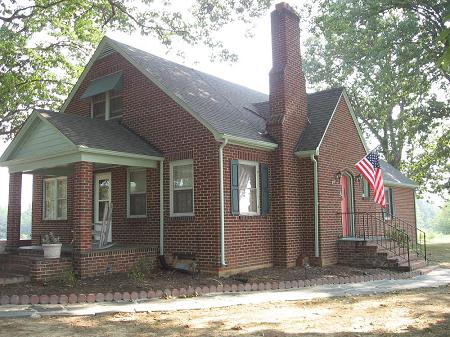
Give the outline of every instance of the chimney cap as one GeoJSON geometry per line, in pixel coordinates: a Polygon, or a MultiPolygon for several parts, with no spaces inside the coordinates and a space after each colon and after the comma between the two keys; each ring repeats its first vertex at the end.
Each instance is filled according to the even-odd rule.
{"type": "Polygon", "coordinates": [[[287,10],[293,14],[296,14],[294,15],[298,16],[296,12],[288,3],[284,2],[281,2],[275,5],[275,7],[276,10],[287,10]]]}

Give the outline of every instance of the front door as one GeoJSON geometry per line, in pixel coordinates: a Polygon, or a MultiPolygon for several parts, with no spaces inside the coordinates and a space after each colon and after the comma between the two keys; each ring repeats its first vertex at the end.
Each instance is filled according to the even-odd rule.
{"type": "MultiPolygon", "coordinates": [[[[111,175],[110,171],[105,173],[101,173],[95,174],[94,179],[95,183],[94,198],[94,223],[98,224],[102,223],[104,210],[105,209],[105,205],[111,202],[111,175]]],[[[112,230],[110,230],[108,238],[108,242],[112,242],[112,230]]]]}
{"type": "Polygon", "coordinates": [[[343,174],[340,179],[341,191],[341,210],[342,216],[343,236],[346,237],[351,236],[353,232],[353,186],[351,178],[347,175],[343,174]]]}

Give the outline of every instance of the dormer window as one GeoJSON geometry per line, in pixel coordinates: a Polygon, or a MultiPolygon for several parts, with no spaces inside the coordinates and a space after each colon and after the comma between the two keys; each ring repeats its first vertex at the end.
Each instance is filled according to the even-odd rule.
{"type": "Polygon", "coordinates": [[[103,93],[93,96],[91,102],[91,117],[94,119],[110,120],[113,119],[122,119],[122,97],[120,91],[111,91],[109,92],[103,93]]]}
{"type": "Polygon", "coordinates": [[[91,117],[95,119],[105,119],[106,113],[106,93],[101,93],[103,94],[99,94],[92,97],[92,101],[91,105],[92,115],[91,117]]]}
{"type": "Polygon", "coordinates": [[[91,104],[91,117],[94,119],[104,119],[102,120],[118,119],[122,118],[123,110],[121,89],[123,81],[121,71],[118,71],[92,80],[81,97],[84,100],[90,100],[91,104]]]}

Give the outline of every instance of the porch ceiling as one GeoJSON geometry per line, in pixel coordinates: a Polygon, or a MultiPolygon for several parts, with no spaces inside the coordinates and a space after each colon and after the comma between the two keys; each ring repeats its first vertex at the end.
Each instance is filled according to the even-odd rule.
{"type": "Polygon", "coordinates": [[[51,112],[34,112],[28,119],[19,133],[0,158],[0,166],[7,166],[10,172],[23,172],[45,170],[52,168],[66,169],[76,162],[83,161],[104,165],[117,165],[143,167],[156,167],[158,161],[163,160],[162,156],[147,143],[139,137],[117,123],[89,119],[70,115],[51,112]]]}

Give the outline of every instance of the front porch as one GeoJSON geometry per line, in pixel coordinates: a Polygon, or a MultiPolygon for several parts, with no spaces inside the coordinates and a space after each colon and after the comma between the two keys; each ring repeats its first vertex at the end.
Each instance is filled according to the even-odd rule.
{"type": "Polygon", "coordinates": [[[53,277],[71,264],[81,278],[113,272],[124,272],[143,255],[156,261],[159,246],[162,194],[159,186],[162,175],[162,156],[140,138],[115,122],[96,121],[71,115],[35,112],[27,121],[22,129],[1,158],[1,165],[9,168],[10,173],[7,238],[7,256],[1,259],[9,259],[13,257],[28,258],[26,264],[33,280],[53,277]],[[33,174],[32,237],[31,246],[20,241],[22,174],[33,174]],[[107,249],[95,249],[97,238],[93,231],[103,219],[103,210],[106,205],[112,205],[111,230],[107,239],[112,246],[107,249]],[[44,259],[40,245],[42,236],[52,231],[64,244],[61,259],[44,259]]]}
{"type": "Polygon", "coordinates": [[[10,248],[6,254],[0,255],[0,274],[3,274],[4,280],[8,275],[11,280],[5,283],[11,283],[30,280],[41,283],[45,283],[54,280],[61,279],[62,274],[67,270],[71,270],[78,265],[81,269],[73,270],[84,278],[117,273],[123,273],[129,271],[133,264],[141,258],[145,258],[149,265],[156,268],[158,253],[158,247],[144,244],[117,244],[112,247],[100,250],[94,249],[82,253],[76,250],[70,245],[63,245],[60,259],[44,259],[42,246],[25,246],[14,248],[10,248]]]}

